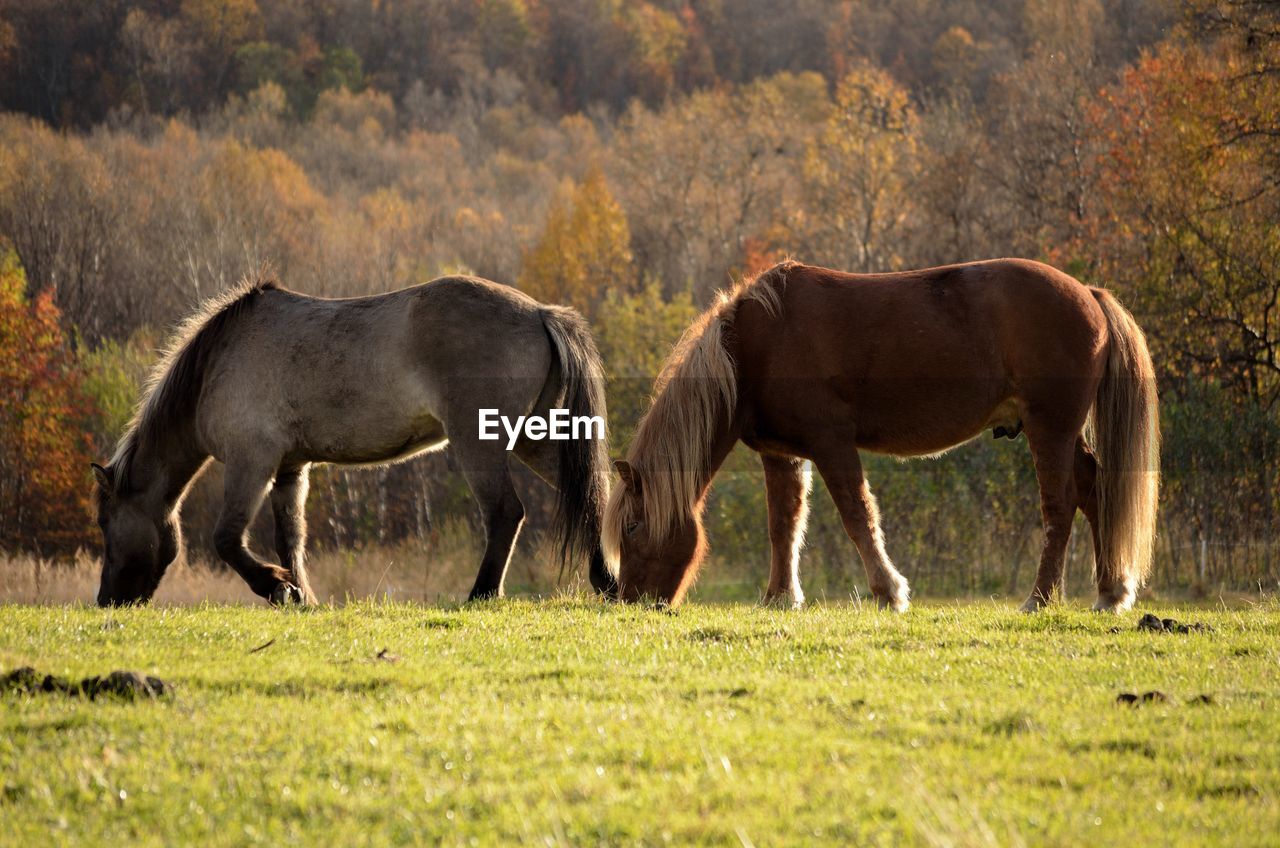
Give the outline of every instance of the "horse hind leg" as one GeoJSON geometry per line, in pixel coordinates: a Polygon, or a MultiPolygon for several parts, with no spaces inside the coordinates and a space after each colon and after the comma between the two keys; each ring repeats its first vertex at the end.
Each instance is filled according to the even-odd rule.
{"type": "Polygon", "coordinates": [[[1076,443],[1075,466],[1075,482],[1080,508],[1088,521],[1091,531],[1095,562],[1095,574],[1098,596],[1093,608],[1097,611],[1120,612],[1128,609],[1133,605],[1136,595],[1136,585],[1117,575],[1102,546],[1098,494],[1096,489],[1098,468],[1096,458],[1081,437],[1076,443]]]}
{"type": "Polygon", "coordinates": [[[289,572],[293,583],[301,593],[303,604],[314,605],[318,601],[310,586],[305,564],[305,544],[306,538],[305,505],[308,483],[308,465],[298,467],[282,468],[277,474],[271,493],[271,502],[275,527],[274,534],[276,550],[282,567],[289,572]]]}
{"type": "Polygon", "coordinates": [[[261,561],[249,551],[246,542],[247,530],[263,503],[275,472],[274,464],[263,466],[249,462],[233,460],[227,464],[224,491],[224,505],[215,527],[214,538],[215,549],[219,557],[235,569],[255,593],[276,605],[303,601],[302,591],[292,582],[290,573],[283,568],[261,561]]]}
{"type": "Polygon", "coordinates": [[[1040,561],[1032,592],[1020,609],[1025,612],[1035,612],[1050,603],[1059,592],[1064,572],[1066,547],[1069,540],[1078,503],[1075,481],[1075,446],[1078,434],[1063,435],[1047,432],[1035,427],[1028,427],[1028,438],[1033,456],[1040,493],[1044,538],[1040,561]]]}
{"type": "Polygon", "coordinates": [[[763,603],[798,608],[803,605],[805,598],[799,579],[799,558],[807,525],[812,478],[806,463],[795,458],[761,455],[765,477],[771,551],[770,576],[763,603]]]}
{"type": "Polygon", "coordinates": [[[816,463],[840,514],[846,532],[857,547],[867,575],[871,592],[880,607],[903,613],[909,608],[909,587],[907,581],[894,566],[885,551],[883,534],[880,525],[878,505],[863,476],[860,461],[855,451],[849,459],[846,455],[834,461],[816,463]]]}
{"type": "Polygon", "coordinates": [[[482,515],[486,536],[486,546],[477,577],[468,597],[469,601],[503,596],[505,578],[513,549],[524,519],[524,508],[511,479],[507,453],[500,442],[478,442],[453,442],[460,466],[482,515]]]}

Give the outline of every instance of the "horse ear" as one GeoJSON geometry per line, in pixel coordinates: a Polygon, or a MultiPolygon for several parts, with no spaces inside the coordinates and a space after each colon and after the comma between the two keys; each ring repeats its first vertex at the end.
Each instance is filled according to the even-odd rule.
{"type": "Polygon", "coordinates": [[[625,487],[634,493],[639,494],[641,489],[641,478],[632,466],[626,460],[615,460],[614,467],[621,479],[625,487]]]}
{"type": "Polygon", "coordinates": [[[112,483],[112,474],[110,470],[96,463],[91,463],[91,467],[98,483],[104,489],[110,488],[112,483]]]}

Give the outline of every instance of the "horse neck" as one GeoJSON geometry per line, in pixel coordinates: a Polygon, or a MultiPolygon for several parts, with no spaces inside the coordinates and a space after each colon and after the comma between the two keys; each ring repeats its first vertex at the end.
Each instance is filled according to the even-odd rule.
{"type": "MultiPolygon", "coordinates": [[[[702,446],[701,461],[696,461],[691,464],[696,470],[693,488],[694,496],[690,505],[696,519],[700,512],[712,482],[740,437],[741,425],[737,409],[733,410],[721,410],[711,436],[707,443],[702,446]]],[[[655,479],[665,479],[667,485],[682,485],[676,478],[662,475],[655,479]]],[[[636,461],[643,467],[650,467],[650,463],[646,462],[643,456],[635,456],[636,461]]],[[[661,449],[662,441],[654,442],[654,449],[661,449]]]]}
{"type": "Polygon", "coordinates": [[[193,422],[188,420],[165,426],[163,437],[151,443],[140,443],[136,449],[130,465],[131,488],[147,492],[149,499],[162,506],[165,512],[171,511],[179,504],[192,480],[208,460],[208,455],[197,446],[193,434],[193,422]]]}
{"type": "Polygon", "coordinates": [[[735,409],[734,414],[726,414],[724,422],[719,426],[707,449],[707,459],[696,485],[696,512],[701,513],[701,506],[704,502],[712,482],[740,437],[741,429],[735,409]]]}

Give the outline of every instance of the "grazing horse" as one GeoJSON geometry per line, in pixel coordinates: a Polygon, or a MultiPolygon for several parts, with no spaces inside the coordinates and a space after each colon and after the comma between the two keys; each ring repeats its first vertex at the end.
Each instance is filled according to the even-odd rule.
{"type": "MultiPolygon", "coordinates": [[[[248,281],[208,303],[183,324],[151,379],[137,412],[106,468],[95,464],[97,513],[106,543],[98,604],[122,604],[149,600],[181,546],[178,515],[185,492],[212,456],[225,463],[225,500],[214,534],[216,552],[261,596],[275,603],[316,601],[306,576],[304,507],[310,463],[373,464],[400,460],[450,443],[482,514],[488,541],[470,599],[502,595],[505,573],[525,512],[511,481],[506,439],[480,439],[479,408],[489,408],[511,417],[566,407],[573,416],[605,416],[604,383],[599,355],[585,320],[573,309],[544,305],[515,290],[479,279],[456,275],[380,296],[325,300],[285,290],[269,280],[248,281]],[[280,567],[261,561],[246,546],[247,529],[269,494],[280,567]]],[[[615,585],[598,545],[601,515],[608,488],[607,452],[603,440],[535,440],[522,436],[514,446],[516,456],[558,490],[555,528],[565,562],[589,555],[591,584],[609,594],[615,585]]]]}
{"type": "Polygon", "coordinates": [[[987,430],[1011,437],[1025,430],[1037,473],[1045,535],[1035,586],[1022,609],[1032,612],[1050,601],[1064,569],[1064,555],[1076,509],[1083,510],[1092,529],[1098,597],[1095,610],[1128,609],[1149,569],[1157,503],[1159,434],[1154,374],[1144,335],[1115,297],[1038,262],[1004,259],[901,273],[858,275],[786,262],[727,292],[688,329],[656,379],[653,404],[641,422],[606,508],[603,535],[606,556],[618,564],[622,599],[680,603],[707,552],[701,514],[712,478],[738,440],[760,453],[763,462],[772,555],[766,601],[802,604],[797,564],[807,518],[810,460],[824,479],[868,575],[870,589],[880,605],[901,611],[908,607],[908,585],[885,551],[876,502],[864,479],[858,449],[899,456],[934,456],[987,430]]]}

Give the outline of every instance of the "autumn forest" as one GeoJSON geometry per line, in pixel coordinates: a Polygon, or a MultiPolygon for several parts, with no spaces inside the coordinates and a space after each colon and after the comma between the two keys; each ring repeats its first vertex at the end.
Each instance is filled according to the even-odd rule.
{"type": "MultiPolygon", "coordinates": [[[[1165,485],[1153,582],[1158,591],[1275,591],[1280,572],[1280,8],[1264,0],[210,0],[0,0],[0,553],[59,561],[100,545],[90,510],[90,461],[108,456],[173,325],[205,298],[266,267],[288,288],[329,297],[383,292],[454,272],[474,273],[580,309],[590,320],[608,369],[610,444],[625,447],[672,342],[721,287],[786,257],[852,271],[894,270],[1003,256],[1035,257],[1118,293],[1147,331],[1160,382],[1165,485]]],[[[936,460],[867,459],[895,558],[921,593],[985,595],[1026,588],[1041,538],[1034,474],[1025,444],[986,437],[936,460]]],[[[411,544],[428,561],[439,540],[480,521],[446,452],[375,470],[319,469],[307,507],[316,548],[358,552],[411,544]]],[[[711,496],[707,590],[754,592],[769,564],[760,462],[746,450],[733,457],[711,496]]],[[[855,551],[819,486],[804,567],[812,595],[848,596],[862,578],[855,551]]],[[[559,578],[541,541],[553,497],[526,485],[530,519],[517,556],[549,561],[526,588],[549,591],[559,578]]],[[[218,469],[208,471],[185,508],[189,557],[205,558],[218,494],[218,469]]],[[[1088,583],[1089,546],[1073,542],[1068,581],[1088,583]]]]}

